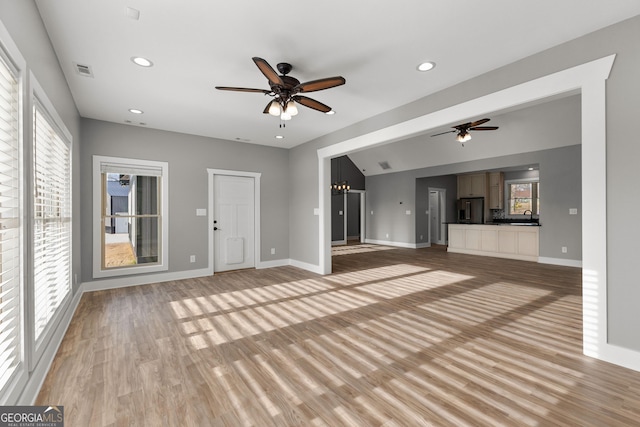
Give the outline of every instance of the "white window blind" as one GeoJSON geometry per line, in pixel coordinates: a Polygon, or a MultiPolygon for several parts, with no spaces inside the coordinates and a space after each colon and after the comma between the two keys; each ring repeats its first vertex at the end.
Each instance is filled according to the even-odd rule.
{"type": "Polygon", "coordinates": [[[21,362],[21,283],[20,240],[21,232],[20,179],[21,173],[19,143],[19,85],[15,75],[0,55],[0,391],[11,379],[21,362]]]}
{"type": "Polygon", "coordinates": [[[33,235],[34,265],[34,295],[35,335],[36,343],[70,291],[71,277],[71,154],[69,144],[60,135],[37,100],[34,100],[34,227],[33,235]]]}

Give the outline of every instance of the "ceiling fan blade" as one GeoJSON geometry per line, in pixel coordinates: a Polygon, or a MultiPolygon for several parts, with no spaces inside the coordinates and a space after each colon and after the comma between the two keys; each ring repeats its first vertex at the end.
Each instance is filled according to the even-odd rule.
{"type": "Polygon", "coordinates": [[[469,123],[465,123],[451,127],[460,131],[469,129],[473,124],[472,122],[467,122],[469,123]]]}
{"type": "Polygon", "coordinates": [[[267,90],[262,89],[244,88],[238,87],[234,87],[216,86],[215,88],[219,90],[233,91],[244,92],[251,92],[269,94],[272,92],[267,90]]]}
{"type": "Polygon", "coordinates": [[[479,127],[473,127],[469,128],[469,130],[478,131],[484,131],[495,130],[499,128],[496,126],[481,126],[479,127]]]}
{"type": "Polygon", "coordinates": [[[284,86],[284,82],[274,69],[269,65],[267,61],[261,58],[257,57],[253,57],[252,59],[257,66],[269,81],[270,85],[277,85],[284,86]]]}
{"type": "Polygon", "coordinates": [[[309,108],[326,113],[332,110],[332,108],[320,102],[310,98],[303,96],[293,96],[293,100],[298,103],[309,108]]]}
{"type": "Polygon", "coordinates": [[[346,83],[346,81],[343,77],[339,76],[325,78],[302,83],[301,83],[294,87],[294,92],[303,92],[303,93],[316,91],[323,90],[342,85],[346,83]]]}
{"type": "Polygon", "coordinates": [[[469,122],[469,127],[475,127],[485,123],[491,120],[487,118],[486,118],[470,123],[469,122]]]}
{"type": "Polygon", "coordinates": [[[452,131],[448,131],[432,135],[430,136],[432,137],[446,134],[451,133],[453,133],[457,131],[455,130],[450,130],[452,131]]]}

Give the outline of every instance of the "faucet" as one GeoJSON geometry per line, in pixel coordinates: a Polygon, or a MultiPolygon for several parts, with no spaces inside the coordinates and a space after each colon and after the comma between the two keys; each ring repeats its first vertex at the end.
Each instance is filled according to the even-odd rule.
{"type": "Polygon", "coordinates": [[[528,212],[530,215],[530,221],[534,222],[533,221],[533,212],[530,210],[525,210],[523,213],[523,215],[526,215],[528,212]]]}

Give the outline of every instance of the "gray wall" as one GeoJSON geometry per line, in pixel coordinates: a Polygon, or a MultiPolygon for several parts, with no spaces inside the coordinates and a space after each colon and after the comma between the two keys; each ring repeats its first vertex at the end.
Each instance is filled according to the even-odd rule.
{"type": "MultiPolygon", "coordinates": [[[[617,54],[610,76],[606,83],[607,95],[607,192],[608,314],[609,342],[613,344],[640,351],[640,318],[637,314],[637,308],[640,304],[640,288],[636,282],[637,247],[636,242],[640,241],[640,228],[629,227],[629,212],[640,212],[640,198],[631,196],[637,193],[635,184],[628,176],[628,171],[635,170],[640,153],[640,144],[628,134],[629,124],[636,122],[640,104],[640,97],[631,95],[640,93],[640,50],[637,45],[640,38],[640,16],[638,16],[492,71],[401,107],[291,149],[290,177],[296,177],[296,188],[306,190],[302,196],[291,198],[291,255],[298,260],[315,265],[319,264],[318,217],[313,215],[313,208],[318,207],[318,172],[317,149],[420,116],[590,61],[613,54],[617,54]]],[[[397,239],[411,239],[413,233],[404,230],[392,233],[397,239]]],[[[400,200],[412,200],[413,196],[404,192],[393,198],[397,209],[400,200]]],[[[543,252],[547,252],[545,242],[543,252]]]]}
{"type": "Polygon", "coordinates": [[[162,161],[169,162],[169,271],[174,272],[202,268],[206,268],[208,257],[208,238],[207,217],[195,216],[196,208],[207,208],[208,198],[207,188],[208,180],[207,168],[254,172],[261,172],[261,261],[289,259],[288,216],[289,192],[287,188],[288,151],[284,149],[214,139],[87,119],[82,119],[83,148],[81,157],[82,183],[80,188],[82,203],[82,281],[92,281],[92,205],[92,155],[100,155],[162,161]],[[189,262],[189,255],[196,255],[196,264],[189,262]],[[270,248],[276,248],[276,255],[271,255],[270,248]]]}

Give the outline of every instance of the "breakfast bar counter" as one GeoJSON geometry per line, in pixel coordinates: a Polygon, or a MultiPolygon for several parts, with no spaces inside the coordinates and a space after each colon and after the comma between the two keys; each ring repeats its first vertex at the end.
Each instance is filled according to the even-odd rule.
{"type": "Polygon", "coordinates": [[[515,259],[538,262],[539,253],[539,225],[529,224],[501,224],[497,225],[487,224],[449,224],[449,237],[448,252],[515,259]]]}

